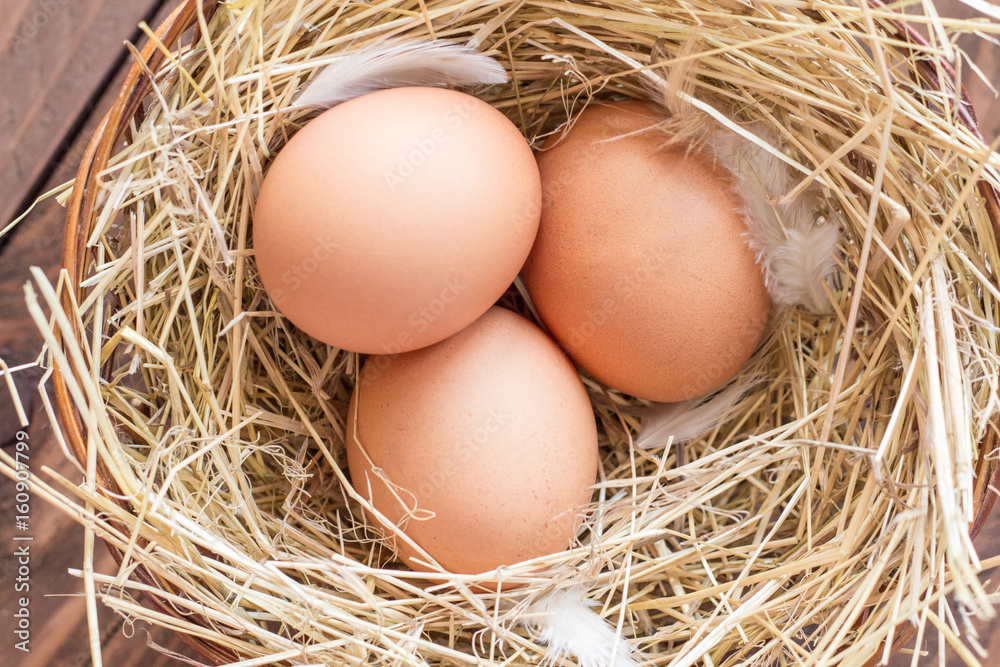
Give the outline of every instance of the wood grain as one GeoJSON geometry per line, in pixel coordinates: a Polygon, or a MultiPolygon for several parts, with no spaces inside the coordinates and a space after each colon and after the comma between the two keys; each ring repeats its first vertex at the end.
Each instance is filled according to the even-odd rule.
{"type": "MultiPolygon", "coordinates": [[[[0,0],[0,141],[0,228],[46,168],[53,172],[47,184],[54,185],[70,178],[99,116],[109,107],[121,76],[102,91],[97,88],[121,53],[120,43],[134,33],[135,24],[158,0],[0,0]],[[88,104],[98,92],[104,92],[86,123],[88,104]],[[69,149],[52,171],[52,155],[67,145],[69,149]]],[[[11,579],[15,566],[8,550],[10,522],[0,525],[0,619],[0,667],[80,667],[91,664],[81,582],[66,572],[81,565],[83,531],[77,524],[50,507],[35,502],[31,511],[38,558],[32,565],[33,652],[25,655],[8,649],[12,626],[3,611],[13,609],[11,579]]],[[[41,342],[24,308],[23,287],[29,266],[40,266],[51,278],[57,273],[64,211],[52,201],[42,204],[20,227],[0,257],[0,356],[9,363],[25,363],[37,356],[41,342]]],[[[112,667],[166,667],[183,663],[148,646],[147,642],[192,659],[195,655],[170,632],[140,624],[133,628],[102,607],[99,613],[103,663],[112,667]]],[[[29,431],[34,468],[47,465],[74,480],[80,475],[62,454],[36,399],[37,373],[18,374],[19,389],[31,416],[29,431]]],[[[1000,103],[984,83],[974,80],[966,66],[966,81],[986,139],[1000,137],[1000,103]]],[[[961,45],[994,83],[1000,86],[1000,47],[972,38],[962,38],[961,45]]],[[[1000,509],[996,510],[975,544],[982,558],[1000,554],[1000,509]]],[[[1000,624],[993,622],[979,623],[981,639],[995,657],[984,662],[985,667],[1000,664],[1000,624]]],[[[7,441],[17,428],[6,387],[0,382],[0,443],[7,441]]],[[[967,17],[973,13],[958,0],[946,0],[936,3],[943,16],[967,17]]],[[[929,637],[919,649],[927,653],[917,664],[926,667],[937,663],[936,637],[929,637]]],[[[0,485],[0,517],[10,517],[11,494],[6,479],[0,485]]],[[[98,572],[114,573],[114,563],[105,548],[96,549],[98,572]]],[[[893,657],[889,667],[909,667],[912,654],[902,653],[893,657]]],[[[947,650],[945,665],[956,667],[961,664],[953,651],[947,650]]],[[[179,1],[171,0],[162,13],[179,1]]]]}
{"type": "MultiPolygon", "coordinates": [[[[980,131],[988,143],[1000,137],[1000,98],[990,89],[990,85],[1000,89],[1000,46],[971,35],[962,35],[958,41],[958,46],[966,53],[961,66],[963,78],[980,125],[980,131]],[[970,67],[970,61],[985,75],[986,82],[970,67]]],[[[943,17],[966,19],[981,16],[959,0],[938,0],[936,6],[943,17]]],[[[1000,0],[989,0],[990,4],[1000,7],[1000,0]]]]}
{"type": "MultiPolygon", "coordinates": [[[[156,20],[149,12],[165,3],[161,0],[0,0],[0,92],[0,202],[0,229],[15,215],[15,209],[39,184],[42,191],[73,178],[88,136],[93,132],[98,119],[110,105],[122,78],[113,79],[123,67],[127,52],[122,42],[135,36],[140,19],[156,20]]],[[[5,324],[0,329],[0,356],[11,367],[30,362],[38,355],[40,340],[24,308],[23,287],[29,266],[40,266],[53,276],[57,269],[63,222],[62,210],[49,201],[0,243],[5,261],[0,264],[0,316],[5,324]]],[[[17,426],[7,384],[0,382],[0,443],[7,442],[17,426]]],[[[25,397],[29,411],[33,404],[32,383],[38,378],[30,371],[15,375],[18,393],[25,397]]]]}
{"type": "Polygon", "coordinates": [[[162,3],[158,0],[0,0],[0,16],[4,17],[0,31],[0,127],[0,223],[9,220],[26,192],[44,173],[68,132],[89,104],[122,52],[122,42],[135,34],[137,24],[162,3]]]}

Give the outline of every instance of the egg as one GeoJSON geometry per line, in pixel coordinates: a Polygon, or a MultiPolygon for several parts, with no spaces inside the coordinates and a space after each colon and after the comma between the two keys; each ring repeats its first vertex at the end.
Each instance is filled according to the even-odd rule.
{"type": "Polygon", "coordinates": [[[262,282],[275,307],[302,331],[332,346],[361,353],[396,353],[428,346],[452,335],[477,319],[499,298],[515,278],[529,252],[537,230],[540,207],[540,179],[532,151],[516,127],[500,112],[473,96],[442,88],[402,87],[366,94],[329,109],[301,128],[281,150],[267,171],[257,199],[252,226],[254,254],[262,282]]]}
{"type": "Polygon", "coordinates": [[[550,138],[537,158],[543,186],[543,207],[539,232],[523,272],[525,283],[542,321],[575,362],[602,383],[636,397],[665,403],[698,397],[720,387],[744,365],[760,343],[770,311],[770,299],[761,269],[746,241],[747,229],[731,174],[703,152],[686,145],[667,146],[663,130],[649,130],[663,118],[645,103],[630,101],[590,107],[581,113],[567,133],[550,138]]]}
{"type": "Polygon", "coordinates": [[[417,570],[430,570],[416,544],[449,572],[475,575],[568,548],[580,523],[580,509],[589,503],[599,464],[596,424],[586,391],[572,363],[538,327],[513,312],[495,306],[468,328],[436,345],[403,354],[370,357],[364,366],[350,402],[347,431],[347,452],[352,484],[390,523],[401,527],[409,540],[396,536],[388,523],[378,523],[404,563],[417,570]]]}

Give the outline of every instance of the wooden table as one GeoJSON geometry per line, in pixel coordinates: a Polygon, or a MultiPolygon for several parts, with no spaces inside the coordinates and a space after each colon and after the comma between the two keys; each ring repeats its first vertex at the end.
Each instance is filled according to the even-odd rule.
{"type": "MultiPolygon", "coordinates": [[[[0,0],[0,147],[0,230],[43,192],[71,178],[90,134],[110,104],[130,61],[123,40],[142,44],[142,33],[135,28],[141,20],[154,27],[179,0],[0,0]]],[[[30,511],[34,536],[31,587],[32,640],[30,654],[12,649],[16,562],[11,550],[13,497],[5,477],[0,502],[2,552],[0,556],[0,667],[76,667],[91,664],[81,581],[66,572],[82,565],[83,530],[52,508],[35,501],[30,511]]],[[[51,278],[58,270],[64,210],[51,200],[40,205],[8,236],[0,240],[0,357],[11,366],[30,363],[38,356],[41,340],[30,321],[22,297],[29,266],[40,266],[51,278]]],[[[144,624],[127,622],[102,608],[99,618],[104,664],[114,667],[179,665],[184,663],[153,648],[195,656],[174,634],[144,624]]],[[[47,464],[73,480],[77,476],[55,441],[36,395],[37,373],[30,370],[16,374],[16,384],[31,418],[26,430],[31,443],[32,465],[36,470],[47,464]]],[[[984,84],[970,82],[970,91],[988,140],[1000,135],[1000,105],[984,84]]],[[[1000,48],[970,39],[965,43],[973,59],[995,84],[1000,85],[1000,48]]],[[[20,427],[6,386],[0,381],[0,444],[9,447],[20,427]]],[[[1000,512],[996,513],[976,543],[982,557],[1000,554],[1000,512]]],[[[993,657],[986,665],[1000,664],[1000,624],[986,624],[982,630],[983,644],[990,646],[993,657]]],[[[959,0],[938,0],[940,13],[952,16],[971,16],[959,0]]],[[[113,572],[113,562],[105,549],[97,549],[97,571],[113,572]]],[[[891,667],[909,665],[909,655],[896,655],[891,667]]],[[[936,648],[926,645],[931,654],[919,664],[932,665],[936,648]]],[[[948,665],[961,664],[950,654],[948,665]]]]}

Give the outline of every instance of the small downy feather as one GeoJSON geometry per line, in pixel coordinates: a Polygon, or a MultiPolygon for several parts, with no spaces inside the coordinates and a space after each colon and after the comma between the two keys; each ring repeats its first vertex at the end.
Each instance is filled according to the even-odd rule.
{"type": "Polygon", "coordinates": [[[329,65],[314,77],[294,102],[295,107],[329,108],[347,100],[378,90],[406,86],[457,86],[506,83],[507,73],[500,63],[472,48],[464,45],[438,42],[419,41],[399,43],[383,43],[346,55],[329,65]]]}
{"type": "Polygon", "coordinates": [[[671,442],[678,444],[692,440],[707,434],[725,419],[739,402],[760,379],[755,373],[739,377],[723,389],[708,397],[701,397],[678,403],[654,404],[645,409],[641,416],[641,427],[635,445],[644,449],[662,448],[671,442]]]}
{"type": "Polygon", "coordinates": [[[840,237],[840,230],[836,224],[826,223],[802,230],[798,229],[786,229],[788,237],[786,241],[771,250],[769,258],[773,275],[771,291],[776,301],[786,304],[799,304],[814,312],[823,312],[829,309],[829,299],[822,287],[837,269],[836,250],[840,237]]]}
{"type": "MultiPolygon", "coordinates": [[[[717,158],[735,176],[737,193],[744,203],[744,214],[748,229],[748,243],[757,254],[771,297],[776,304],[787,307],[803,307],[815,313],[829,312],[830,305],[824,286],[833,276],[837,268],[837,247],[840,240],[840,225],[835,213],[826,209],[819,185],[812,184],[790,200],[786,196],[795,186],[794,175],[789,167],[772,152],[731,131],[719,127],[708,141],[717,158]]],[[[773,147],[777,138],[759,124],[747,130],[773,147]]]]}
{"type": "MultiPolygon", "coordinates": [[[[824,286],[837,271],[836,255],[840,236],[840,225],[835,213],[826,206],[820,186],[814,183],[791,198],[786,197],[796,186],[796,175],[779,155],[777,134],[762,122],[738,127],[745,135],[712,118],[705,109],[712,109],[723,119],[732,116],[701,101],[698,109],[692,96],[693,58],[684,58],[678,66],[670,66],[667,78],[658,80],[651,92],[666,114],[662,130],[709,152],[734,176],[736,193],[743,203],[743,211],[748,230],[747,243],[755,253],[773,302],[782,307],[803,307],[817,313],[829,312],[830,305],[824,286]]],[[[693,40],[683,46],[682,55],[689,55],[695,47],[693,40]]]]}
{"type": "Polygon", "coordinates": [[[548,665],[558,664],[567,656],[574,657],[580,667],[638,667],[635,651],[603,618],[590,609],[597,604],[586,597],[586,589],[575,587],[557,591],[545,596],[531,606],[522,623],[536,633],[536,640],[549,647],[543,662],[548,665]]]}

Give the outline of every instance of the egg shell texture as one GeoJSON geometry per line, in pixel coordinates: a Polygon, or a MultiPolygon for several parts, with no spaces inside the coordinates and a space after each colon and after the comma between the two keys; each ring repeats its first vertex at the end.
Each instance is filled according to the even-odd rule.
{"type": "Polygon", "coordinates": [[[540,179],[531,149],[515,126],[498,111],[475,97],[447,89],[408,87],[378,91],[347,101],[319,115],[293,136],[276,157],[263,182],[254,213],[253,238],[256,261],[265,288],[278,309],[298,328],[331,345],[362,353],[395,353],[431,345],[469,325],[495,302],[515,278],[534,241],[540,208],[540,179]]]}
{"type": "Polygon", "coordinates": [[[770,310],[770,300],[762,274],[745,239],[746,227],[729,172],[703,153],[685,146],[665,147],[667,134],[651,128],[664,119],[643,102],[623,102],[587,108],[565,135],[555,135],[537,157],[543,185],[542,219],[535,245],[524,268],[525,283],[543,322],[575,362],[603,383],[637,397],[668,402],[698,397],[724,384],[746,362],[760,342],[770,310]]]}
{"type": "MultiPolygon", "coordinates": [[[[597,427],[587,394],[571,362],[540,329],[515,313],[496,307],[459,334],[433,346],[406,354],[371,357],[366,364],[351,400],[348,424],[348,457],[353,486],[449,572],[475,574],[567,549],[580,522],[579,510],[589,502],[598,467],[597,427]],[[373,472],[373,466],[380,469],[393,488],[373,472]]],[[[414,548],[397,538],[394,543],[405,563],[418,570],[426,569],[414,548]]]]}

